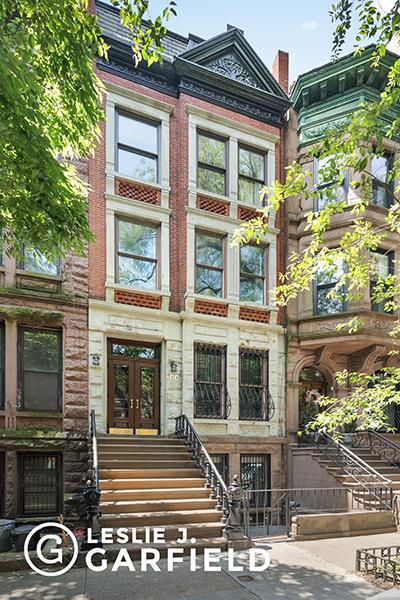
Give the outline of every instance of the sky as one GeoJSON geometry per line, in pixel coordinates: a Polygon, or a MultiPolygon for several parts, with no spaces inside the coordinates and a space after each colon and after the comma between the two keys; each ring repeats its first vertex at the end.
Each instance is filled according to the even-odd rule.
{"type": "MultiPolygon", "coordinates": [[[[333,0],[205,0],[176,0],[178,17],[171,17],[168,27],[173,31],[186,35],[190,32],[204,38],[210,38],[226,30],[226,25],[230,24],[244,30],[246,38],[267,66],[271,68],[277,49],[289,52],[290,82],[294,81],[298,75],[329,61],[332,45],[332,38],[334,27],[330,19],[329,12],[333,0]]],[[[150,0],[150,12],[153,17],[166,5],[166,0],[150,0]]],[[[353,46],[350,39],[344,52],[352,52],[353,46]]]]}

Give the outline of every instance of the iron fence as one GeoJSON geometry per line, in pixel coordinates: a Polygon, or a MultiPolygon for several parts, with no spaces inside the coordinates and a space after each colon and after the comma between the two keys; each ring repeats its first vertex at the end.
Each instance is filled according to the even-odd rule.
{"type": "Polygon", "coordinates": [[[380,547],[365,549],[359,549],[356,553],[356,571],[368,576],[374,577],[374,579],[392,583],[395,586],[400,586],[400,546],[389,546],[387,547],[380,547]]]}
{"type": "Polygon", "coordinates": [[[5,454],[4,452],[0,452],[0,517],[4,516],[5,512],[5,454]]]}
{"type": "Polygon", "coordinates": [[[298,515],[348,512],[354,510],[385,510],[389,501],[387,488],[374,489],[373,494],[362,487],[334,487],[330,488],[264,489],[245,489],[242,512],[245,535],[251,538],[258,538],[282,535],[289,536],[290,532],[292,517],[298,515]],[[376,499],[380,497],[380,502],[376,499]]]}

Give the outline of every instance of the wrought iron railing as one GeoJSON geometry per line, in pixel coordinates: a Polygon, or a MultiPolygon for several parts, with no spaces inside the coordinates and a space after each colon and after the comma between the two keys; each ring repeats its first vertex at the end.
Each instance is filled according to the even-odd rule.
{"type": "Polygon", "coordinates": [[[275,409],[273,400],[267,386],[260,386],[240,385],[239,394],[239,420],[247,420],[270,421],[274,415],[275,409]]]}
{"type": "Polygon", "coordinates": [[[83,495],[87,505],[87,526],[91,531],[90,543],[87,537],[82,546],[82,550],[87,550],[95,546],[101,546],[100,535],[101,534],[99,505],[101,492],[99,482],[98,454],[97,447],[97,437],[95,411],[91,409],[90,416],[90,429],[91,451],[91,472],[83,495]]]}
{"type": "Polygon", "coordinates": [[[380,433],[373,431],[364,431],[356,434],[353,438],[353,447],[360,448],[369,449],[393,465],[400,467],[400,446],[380,433]]]}
{"type": "Polygon", "coordinates": [[[374,579],[392,583],[395,586],[400,586],[400,546],[388,546],[386,547],[380,547],[365,549],[358,549],[356,553],[356,571],[368,576],[374,577],[374,579]]]}
{"type": "Polygon", "coordinates": [[[207,485],[210,487],[212,496],[217,500],[217,508],[223,512],[225,521],[229,513],[228,493],[228,489],[210,456],[203,444],[198,434],[186,415],[181,415],[175,419],[176,421],[175,433],[177,438],[185,440],[195,460],[196,464],[201,470],[207,481],[207,485]]]}
{"type": "Polygon", "coordinates": [[[341,513],[364,508],[365,500],[364,496],[357,487],[336,487],[332,488],[303,488],[281,489],[246,489],[244,507],[244,531],[246,536],[252,538],[282,535],[286,536],[290,535],[292,517],[296,515],[307,515],[329,513],[341,513]]]}
{"type": "Polygon", "coordinates": [[[198,418],[215,418],[226,419],[229,417],[231,409],[231,400],[226,385],[223,383],[195,382],[194,387],[194,398],[195,416],[198,418]]]}
{"type": "Polygon", "coordinates": [[[357,485],[364,489],[365,493],[368,498],[375,498],[376,502],[375,510],[391,510],[393,503],[393,492],[390,486],[391,482],[353,452],[348,447],[333,439],[328,433],[321,433],[318,439],[317,446],[320,451],[335,465],[341,468],[345,474],[349,475],[357,485]]]}

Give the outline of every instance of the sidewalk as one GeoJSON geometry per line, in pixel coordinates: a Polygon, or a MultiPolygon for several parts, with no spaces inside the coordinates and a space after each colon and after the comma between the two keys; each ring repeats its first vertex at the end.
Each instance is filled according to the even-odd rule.
{"type": "MultiPolygon", "coordinates": [[[[327,600],[369,600],[381,590],[350,572],[354,567],[355,548],[396,543],[391,533],[384,536],[370,536],[314,542],[280,542],[268,545],[272,561],[269,569],[262,573],[238,572],[190,572],[188,560],[176,567],[174,572],[167,572],[165,559],[160,562],[161,572],[129,572],[125,567],[114,574],[110,569],[104,572],[95,573],[86,569],[73,569],[61,577],[44,577],[30,572],[6,573],[0,575],[0,600],[114,600],[129,600],[134,598],[140,600],[327,600]]],[[[237,553],[236,563],[245,560],[246,552],[237,553]]]]}

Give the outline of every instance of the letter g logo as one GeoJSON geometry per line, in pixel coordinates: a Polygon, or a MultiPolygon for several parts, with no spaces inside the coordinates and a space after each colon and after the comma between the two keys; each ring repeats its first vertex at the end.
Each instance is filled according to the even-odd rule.
{"type": "MultiPolygon", "coordinates": [[[[78,556],[78,544],[76,538],[69,528],[59,523],[48,522],[37,526],[28,534],[24,544],[24,556],[29,566],[37,573],[44,576],[52,577],[64,574],[72,568],[76,561],[78,556]],[[59,529],[68,535],[72,541],[73,549],[72,557],[67,565],[59,570],[45,571],[36,566],[29,555],[28,549],[30,541],[37,532],[48,527],[59,529]]],[[[58,562],[62,568],[63,563],[63,557],[62,550],[63,538],[60,534],[51,533],[41,537],[37,545],[36,550],[39,560],[45,565],[56,565],[58,562]],[[49,551],[50,556],[43,556],[43,545],[50,540],[56,541],[57,546],[49,551]]]]}

